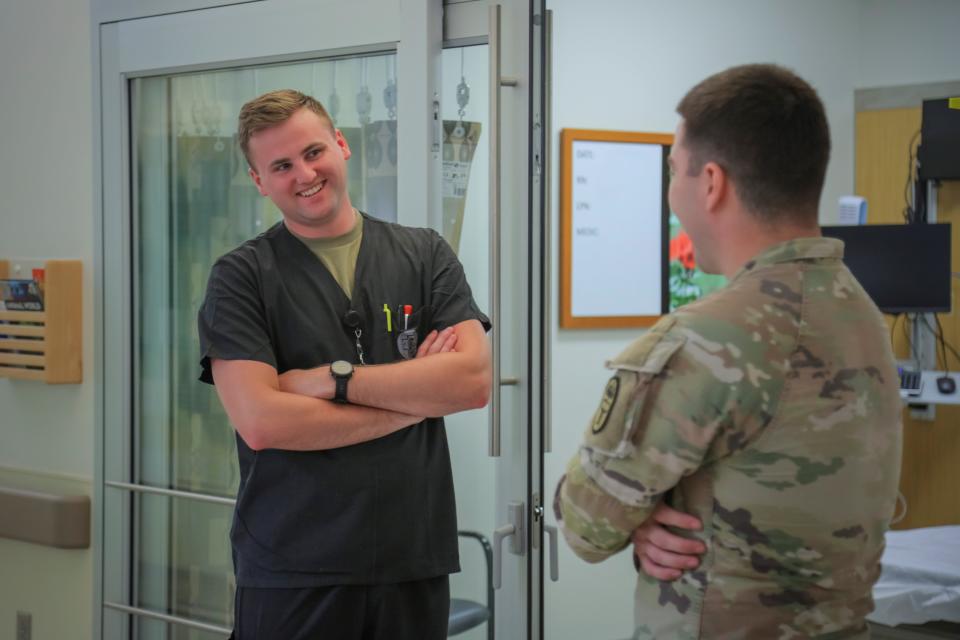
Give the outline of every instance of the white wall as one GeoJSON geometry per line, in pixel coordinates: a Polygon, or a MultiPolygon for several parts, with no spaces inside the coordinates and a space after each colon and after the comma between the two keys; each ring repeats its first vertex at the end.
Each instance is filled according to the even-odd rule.
{"type": "Polygon", "coordinates": [[[858,0],[860,35],[858,51],[859,65],[857,73],[857,88],[865,88],[955,81],[960,79],[960,4],[955,0],[923,0],[919,2],[905,2],[901,0],[858,0]]]}
{"type": "MultiPolygon", "coordinates": [[[[676,105],[688,89],[707,76],[735,64],[770,61],[793,69],[816,88],[825,104],[834,144],[821,205],[821,220],[834,221],[837,197],[852,192],[854,179],[854,89],[859,88],[959,79],[955,41],[960,28],[960,3],[947,0],[898,1],[894,0],[727,0],[680,0],[670,3],[647,0],[608,0],[596,4],[575,0],[547,0],[548,8],[554,10],[553,140],[558,141],[561,128],[672,132],[677,122],[676,105]]],[[[589,637],[601,639],[629,637],[633,630],[633,586],[636,578],[628,552],[595,566],[580,561],[561,542],[559,583],[546,582],[546,637],[555,640],[589,637]]],[[[631,330],[583,331],[554,329],[553,452],[545,457],[545,492],[551,496],[568,459],[575,450],[609,375],[601,363],[621,350],[638,333],[631,330]]],[[[559,159],[554,155],[554,185],[559,184],[559,159]]],[[[554,220],[559,220],[559,197],[555,197],[554,220]]],[[[555,263],[553,287],[560,287],[555,263]]]]}
{"type": "MultiPolygon", "coordinates": [[[[0,210],[0,257],[25,259],[72,258],[83,260],[84,306],[83,348],[84,382],[78,385],[48,386],[40,382],[0,380],[0,467],[7,476],[28,485],[54,483],[63,491],[89,494],[93,472],[94,416],[92,297],[94,236],[92,200],[92,85],[88,0],[44,0],[35,2],[3,2],[0,16],[0,191],[5,195],[0,210]]],[[[60,550],[0,539],[0,640],[13,640],[16,610],[33,613],[33,638],[89,638],[92,606],[92,552],[60,550]]]]}

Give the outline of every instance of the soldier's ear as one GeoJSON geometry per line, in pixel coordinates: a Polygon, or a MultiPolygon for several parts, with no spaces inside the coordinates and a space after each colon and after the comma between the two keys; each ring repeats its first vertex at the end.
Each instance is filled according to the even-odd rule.
{"type": "Polygon", "coordinates": [[[704,166],[702,171],[704,204],[707,211],[714,211],[718,209],[723,205],[730,194],[731,185],[728,174],[725,169],[715,162],[707,162],[704,166]]]}

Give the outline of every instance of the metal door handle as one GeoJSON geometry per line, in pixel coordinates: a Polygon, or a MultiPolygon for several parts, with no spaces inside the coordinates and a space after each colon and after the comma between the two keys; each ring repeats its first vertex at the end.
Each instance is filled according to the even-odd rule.
{"type": "Polygon", "coordinates": [[[498,528],[494,531],[493,548],[493,589],[500,589],[502,581],[502,542],[504,538],[516,536],[516,529],[514,525],[509,524],[498,528]]]}
{"type": "MultiPolygon", "coordinates": [[[[500,416],[501,402],[500,377],[500,336],[501,330],[500,319],[500,151],[500,5],[492,5],[489,10],[490,104],[489,208],[490,212],[489,234],[490,254],[490,312],[492,327],[491,335],[493,384],[491,390],[488,456],[499,457],[501,450],[500,416]]],[[[495,554],[500,545],[494,543],[495,554]]],[[[497,568],[494,576],[499,576],[497,568]]]]}
{"type": "Polygon", "coordinates": [[[488,455],[492,457],[499,457],[501,452],[501,386],[519,383],[516,378],[501,378],[501,307],[500,303],[501,261],[500,249],[501,227],[500,185],[501,179],[500,128],[500,86],[517,86],[517,79],[501,76],[501,5],[495,4],[489,7],[489,37],[488,41],[490,66],[490,163],[489,178],[490,188],[489,197],[490,219],[489,230],[490,256],[490,306],[492,362],[492,386],[491,393],[488,455]]]}
{"type": "Polygon", "coordinates": [[[549,562],[550,572],[550,579],[555,582],[559,580],[558,555],[558,543],[557,526],[543,524],[543,528],[548,536],[550,547],[550,558],[549,562]]]}
{"type": "Polygon", "coordinates": [[[522,555],[524,548],[524,502],[512,502],[507,505],[508,517],[508,523],[494,530],[493,543],[493,589],[500,589],[502,582],[502,541],[507,538],[511,539],[509,551],[516,555],[522,555]]]}

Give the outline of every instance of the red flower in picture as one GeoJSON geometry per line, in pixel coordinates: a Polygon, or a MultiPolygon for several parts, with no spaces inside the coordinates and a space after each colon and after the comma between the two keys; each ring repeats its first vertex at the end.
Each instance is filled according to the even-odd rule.
{"type": "Polygon", "coordinates": [[[670,240],[669,247],[669,257],[670,261],[678,261],[687,269],[692,271],[695,267],[694,248],[692,242],[686,232],[681,230],[675,237],[670,240]]]}

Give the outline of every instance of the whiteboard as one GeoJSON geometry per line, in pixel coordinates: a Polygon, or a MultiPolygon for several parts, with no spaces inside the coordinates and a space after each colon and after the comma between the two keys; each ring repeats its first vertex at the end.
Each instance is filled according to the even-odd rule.
{"type": "Polygon", "coordinates": [[[562,200],[563,227],[562,256],[565,276],[562,290],[561,326],[573,328],[583,327],[648,326],[666,311],[666,238],[667,220],[665,155],[672,140],[668,134],[645,134],[575,130],[564,130],[563,148],[565,160],[562,200]]]}

